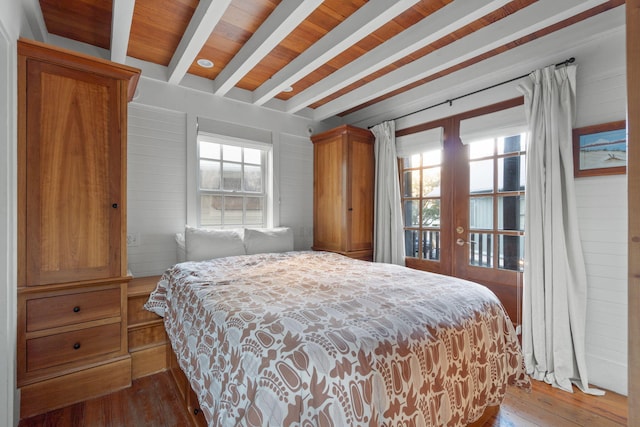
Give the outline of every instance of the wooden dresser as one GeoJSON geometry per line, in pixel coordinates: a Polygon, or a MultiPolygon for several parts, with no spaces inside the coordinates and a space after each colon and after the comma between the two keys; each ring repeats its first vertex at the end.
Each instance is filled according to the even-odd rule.
{"type": "Polygon", "coordinates": [[[21,419],[129,386],[131,382],[131,362],[127,342],[127,281],[126,232],[126,155],[127,103],[134,92],[140,70],[22,39],[18,43],[18,132],[18,268],[17,383],[21,390],[21,419]]]}
{"type": "Polygon", "coordinates": [[[370,131],[345,125],[311,137],[314,147],[314,240],[313,249],[340,253],[353,258],[372,260],[373,256],[374,172],[374,136],[370,131]]]}

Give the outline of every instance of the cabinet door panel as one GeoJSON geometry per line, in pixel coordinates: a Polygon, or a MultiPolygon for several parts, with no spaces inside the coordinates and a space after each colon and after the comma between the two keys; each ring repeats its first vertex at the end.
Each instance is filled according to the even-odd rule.
{"type": "Polygon", "coordinates": [[[368,260],[372,259],[374,178],[374,167],[373,136],[369,131],[351,126],[345,125],[312,137],[314,148],[314,249],[332,251],[356,258],[368,260]]]}
{"type": "Polygon", "coordinates": [[[323,142],[314,145],[315,178],[314,205],[315,212],[314,221],[314,245],[324,250],[344,250],[345,231],[345,221],[347,210],[345,201],[346,197],[344,193],[346,174],[346,157],[343,153],[343,145],[340,139],[336,140],[323,142]]]}
{"type": "Polygon", "coordinates": [[[349,145],[349,159],[350,163],[349,172],[349,217],[348,226],[349,234],[347,250],[352,251],[372,249],[374,182],[374,173],[373,148],[371,142],[353,139],[349,145]]]}
{"type": "Polygon", "coordinates": [[[120,266],[121,140],[119,122],[118,84],[116,80],[36,61],[29,61],[27,67],[27,92],[28,120],[26,161],[27,165],[26,227],[27,285],[39,285],[119,276],[120,266]]]}

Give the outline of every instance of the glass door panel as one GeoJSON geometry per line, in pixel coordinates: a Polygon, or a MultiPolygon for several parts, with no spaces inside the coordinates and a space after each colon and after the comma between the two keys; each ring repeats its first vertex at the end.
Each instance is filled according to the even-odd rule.
{"type": "Polygon", "coordinates": [[[461,174],[454,187],[459,196],[455,200],[456,223],[458,251],[455,258],[453,274],[473,281],[511,284],[516,283],[523,265],[525,168],[526,134],[521,134],[508,137],[491,139],[469,144],[468,148],[461,145],[459,156],[464,156],[463,150],[468,149],[468,179],[463,180],[461,174]],[[467,205],[465,210],[460,207],[467,205]]]}
{"type": "Polygon", "coordinates": [[[441,174],[442,150],[432,150],[401,159],[403,183],[403,208],[405,231],[405,245],[406,257],[418,260],[422,260],[439,263],[441,255],[441,220],[442,216],[441,205],[441,174]]]}

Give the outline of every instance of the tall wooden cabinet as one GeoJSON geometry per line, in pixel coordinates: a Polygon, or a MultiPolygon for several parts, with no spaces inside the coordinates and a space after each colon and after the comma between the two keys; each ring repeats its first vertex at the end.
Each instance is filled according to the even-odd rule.
{"type": "Polygon", "coordinates": [[[314,149],[314,250],[323,250],[340,253],[353,258],[372,260],[373,252],[374,166],[374,137],[370,131],[345,125],[311,137],[314,149]]]}
{"type": "Polygon", "coordinates": [[[18,176],[18,308],[17,379],[21,392],[21,417],[30,416],[129,386],[131,381],[131,361],[127,346],[127,281],[126,234],[126,143],[127,103],[134,91],[140,70],[26,40],[18,40],[19,69],[18,80],[19,115],[18,176]]]}

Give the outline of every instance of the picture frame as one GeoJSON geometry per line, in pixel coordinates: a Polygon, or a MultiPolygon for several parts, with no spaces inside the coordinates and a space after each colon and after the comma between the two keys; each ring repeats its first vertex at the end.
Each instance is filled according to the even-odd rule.
{"type": "Polygon", "coordinates": [[[622,174],[626,174],[627,150],[627,143],[626,124],[624,120],[573,129],[573,136],[574,178],[583,177],[622,174]]]}

